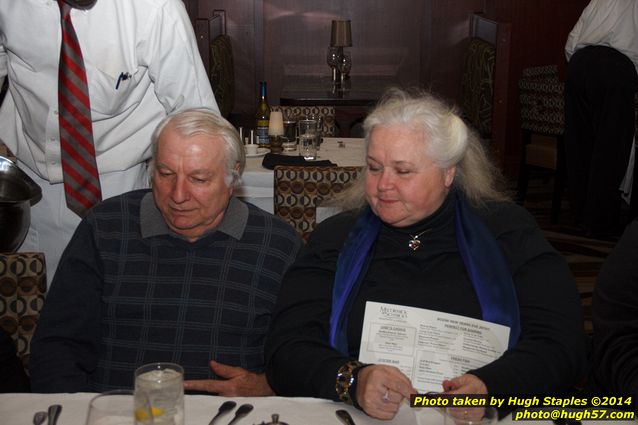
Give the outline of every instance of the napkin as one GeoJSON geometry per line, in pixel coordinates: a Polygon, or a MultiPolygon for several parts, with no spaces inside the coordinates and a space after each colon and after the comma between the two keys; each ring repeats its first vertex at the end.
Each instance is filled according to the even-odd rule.
{"type": "Polygon", "coordinates": [[[268,169],[273,170],[277,165],[294,166],[336,166],[338,165],[328,160],[310,161],[305,160],[302,156],[292,155],[284,155],[271,153],[267,153],[262,160],[262,166],[268,169]]]}

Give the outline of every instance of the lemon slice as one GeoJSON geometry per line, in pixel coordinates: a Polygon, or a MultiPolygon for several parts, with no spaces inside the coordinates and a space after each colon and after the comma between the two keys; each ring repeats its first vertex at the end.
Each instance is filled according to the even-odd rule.
{"type": "MultiPolygon", "coordinates": [[[[147,409],[142,408],[138,408],[135,412],[135,417],[137,421],[144,422],[148,420],[149,418],[149,413],[147,409]]],[[[163,415],[165,411],[163,408],[156,407],[152,407],[151,410],[153,417],[158,417],[163,415]]]]}

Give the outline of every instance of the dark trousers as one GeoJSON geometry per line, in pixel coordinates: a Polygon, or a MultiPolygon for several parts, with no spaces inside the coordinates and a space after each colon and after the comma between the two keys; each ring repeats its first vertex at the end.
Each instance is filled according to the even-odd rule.
{"type": "MultiPolygon", "coordinates": [[[[635,66],[629,58],[612,48],[601,46],[588,46],[577,51],[571,58],[568,67],[565,85],[565,149],[570,205],[576,224],[592,235],[614,235],[619,233],[625,223],[621,218],[621,194],[618,188],[626,171],[634,138],[635,124],[635,93],[638,88],[638,77],[635,66]]],[[[634,193],[638,192],[638,181],[634,181],[634,193]]]]}

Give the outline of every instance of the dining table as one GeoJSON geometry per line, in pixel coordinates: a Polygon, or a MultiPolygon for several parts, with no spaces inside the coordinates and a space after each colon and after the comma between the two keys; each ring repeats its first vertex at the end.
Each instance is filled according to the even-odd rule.
{"type": "Polygon", "coordinates": [[[279,101],[280,106],[331,106],[335,108],[335,122],[342,136],[349,137],[356,123],[361,123],[370,110],[380,99],[387,88],[399,85],[396,77],[388,75],[358,75],[347,78],[343,83],[334,83],[330,77],[311,75],[285,75],[279,101]]]}
{"type": "MultiPolygon", "coordinates": [[[[274,171],[266,168],[261,164],[267,151],[263,150],[254,155],[247,156],[241,184],[235,191],[235,196],[273,214],[274,208],[274,171]]],[[[364,139],[356,138],[324,137],[319,149],[317,161],[328,160],[338,166],[365,166],[365,158],[364,139]]],[[[281,154],[298,156],[298,151],[289,152],[281,154]]],[[[314,161],[307,161],[305,165],[313,165],[314,161]]]]}
{"type": "MultiPolygon", "coordinates": [[[[214,425],[226,425],[234,418],[234,413],[241,404],[249,403],[255,408],[246,416],[233,423],[237,425],[265,425],[273,422],[273,414],[278,415],[278,422],[290,425],[338,425],[343,424],[335,413],[339,410],[347,410],[356,425],[444,425],[443,415],[436,408],[412,408],[404,401],[395,417],[391,420],[381,420],[372,418],[352,406],[324,399],[300,397],[224,397],[212,395],[187,395],[185,397],[185,425],[208,425],[224,401],[235,400],[237,408],[217,420],[214,425]]],[[[34,413],[48,410],[49,405],[58,404],[62,406],[57,425],[84,425],[90,401],[97,393],[58,393],[50,394],[28,393],[0,393],[0,423],[7,425],[28,425],[33,423],[34,413]]],[[[514,421],[510,414],[497,422],[504,425],[553,425],[551,420],[524,420],[514,421]]],[[[604,421],[582,420],[583,425],[635,425],[636,421],[622,420],[604,421]]]]}

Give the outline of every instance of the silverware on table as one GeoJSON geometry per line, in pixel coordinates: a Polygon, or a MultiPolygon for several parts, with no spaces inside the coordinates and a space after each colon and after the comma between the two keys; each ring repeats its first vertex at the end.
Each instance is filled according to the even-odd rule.
{"type": "Polygon", "coordinates": [[[58,404],[54,404],[54,405],[49,406],[48,411],[48,417],[47,415],[48,420],[47,424],[50,425],[56,425],[59,416],[62,409],[62,406],[58,404]]]}
{"type": "Polygon", "coordinates": [[[230,425],[247,415],[253,410],[253,405],[249,404],[243,404],[236,410],[235,415],[232,420],[227,424],[230,425]]]}
{"type": "Polygon", "coordinates": [[[209,423],[209,425],[213,425],[216,420],[225,414],[234,409],[236,405],[236,401],[226,401],[220,406],[218,411],[216,415],[213,417],[209,423]]]}
{"type": "Polygon", "coordinates": [[[337,417],[346,425],[355,425],[355,424],[351,416],[348,411],[341,409],[340,409],[335,412],[337,417]]]}
{"type": "Polygon", "coordinates": [[[47,417],[47,413],[43,411],[39,411],[34,414],[33,420],[33,424],[36,425],[40,425],[45,421],[47,417]]]}

